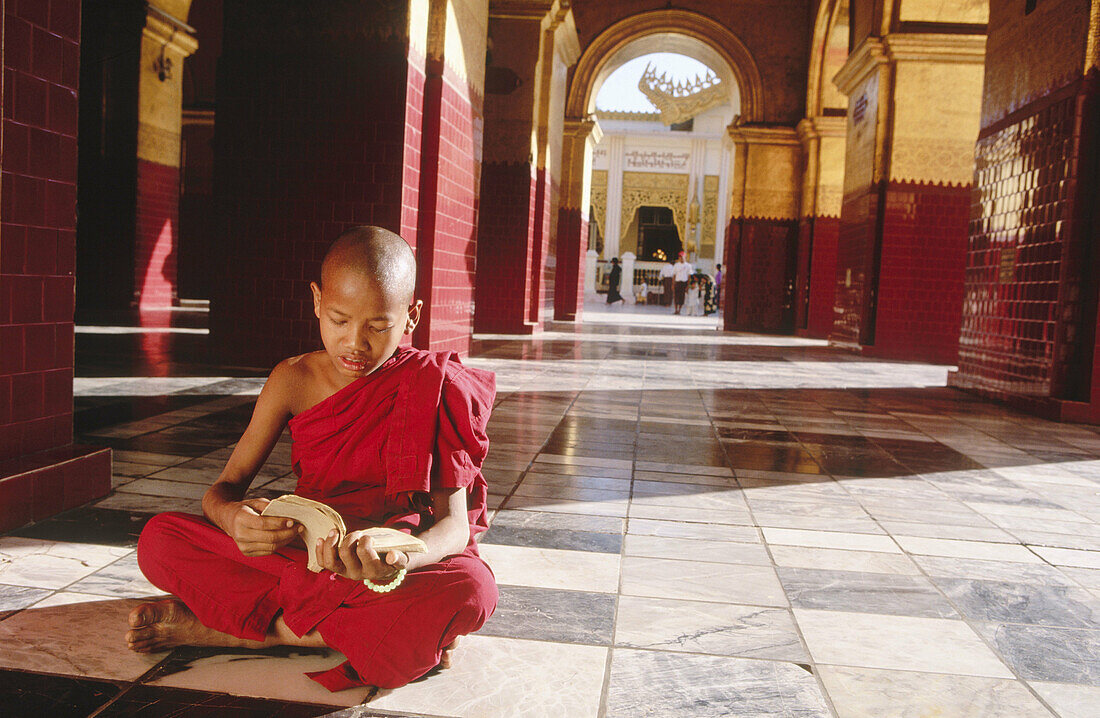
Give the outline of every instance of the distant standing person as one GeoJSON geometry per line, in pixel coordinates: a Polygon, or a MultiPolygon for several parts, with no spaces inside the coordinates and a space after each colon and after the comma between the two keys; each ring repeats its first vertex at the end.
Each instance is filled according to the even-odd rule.
{"type": "Polygon", "coordinates": [[[624,302],[624,299],[620,293],[619,289],[621,281],[622,270],[619,264],[619,260],[616,256],[610,260],[612,265],[609,275],[608,291],[606,300],[609,305],[618,302],[624,302]]]}
{"type": "Polygon", "coordinates": [[[723,277],[723,271],[722,266],[720,263],[716,265],[716,271],[714,279],[715,287],[714,289],[715,293],[715,299],[714,301],[716,308],[721,309],[721,296],[723,277]]]}
{"type": "Polygon", "coordinates": [[[686,261],[686,256],[685,252],[681,251],[678,256],[678,260],[673,267],[674,291],[674,314],[680,314],[685,300],[685,295],[689,279],[693,271],[692,265],[686,261]]]}
{"type": "Polygon", "coordinates": [[[674,268],[671,261],[666,261],[660,270],[659,278],[662,286],[661,303],[662,306],[670,306],[673,301],[673,284],[674,268]]]}

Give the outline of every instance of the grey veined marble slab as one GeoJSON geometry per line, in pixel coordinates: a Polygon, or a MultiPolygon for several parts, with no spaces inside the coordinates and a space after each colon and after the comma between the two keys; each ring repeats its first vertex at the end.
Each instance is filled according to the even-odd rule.
{"type": "Polygon", "coordinates": [[[1083,588],[989,581],[943,578],[935,578],[934,580],[967,617],[978,620],[1076,628],[1100,629],[1100,601],[1083,588]]]}
{"type": "Polygon", "coordinates": [[[625,649],[615,649],[613,653],[606,716],[610,718],[688,718],[716,716],[806,718],[828,718],[830,714],[814,676],[807,670],[793,663],[625,649]]]}
{"type": "Polygon", "coordinates": [[[500,600],[494,613],[479,632],[484,635],[490,635],[592,645],[609,645],[615,618],[615,596],[610,594],[516,586],[499,586],[500,600]]]}
{"type": "Polygon", "coordinates": [[[957,612],[925,577],[882,573],[871,573],[779,567],[777,572],[788,598],[793,606],[804,608],[937,618],[958,618],[957,612]]]}
{"type": "Polygon", "coordinates": [[[991,643],[1009,666],[1023,679],[1100,686],[1100,631],[1000,623],[979,623],[975,627],[991,643]]]}
{"type": "Polygon", "coordinates": [[[802,644],[789,611],[781,608],[725,604],[629,596],[620,596],[615,633],[616,645],[669,651],[714,654],[743,657],[808,662],[809,657],[802,644]]]}

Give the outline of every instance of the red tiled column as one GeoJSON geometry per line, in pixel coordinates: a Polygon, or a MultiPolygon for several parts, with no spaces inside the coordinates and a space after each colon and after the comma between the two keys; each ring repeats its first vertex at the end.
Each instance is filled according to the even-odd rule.
{"type": "Polygon", "coordinates": [[[982,107],[982,127],[976,149],[975,185],[971,200],[958,371],[950,375],[948,383],[1062,420],[1100,422],[1100,370],[1097,363],[1096,197],[1098,185],[1097,146],[1100,130],[1100,58],[1096,57],[1097,27],[1088,25],[1090,3],[1056,0],[1023,15],[1010,2],[991,2],[987,66],[982,107]],[[1017,51],[1022,42],[1030,46],[1026,57],[1017,51]]]}
{"type": "Polygon", "coordinates": [[[77,101],[80,24],[79,0],[56,0],[51,3],[6,3],[1,17],[3,108],[0,127],[3,164],[0,168],[0,532],[104,495],[110,488],[110,451],[72,447],[73,372],[77,101]]]}
{"type": "Polygon", "coordinates": [[[563,194],[558,212],[557,229],[557,270],[554,303],[554,319],[561,321],[580,321],[583,313],[586,253],[588,249],[588,210],[590,195],[592,149],[599,140],[599,130],[593,120],[566,119],[563,141],[563,194]]]}
{"type": "Polygon", "coordinates": [[[473,322],[479,185],[482,159],[485,33],[488,6],[469,0],[442,0],[432,4],[431,12],[442,17],[429,23],[432,28],[446,27],[446,31],[430,33],[424,86],[422,159],[420,169],[419,220],[417,230],[418,292],[425,305],[412,343],[422,349],[468,351],[473,322]],[[444,22],[448,11],[463,19],[456,24],[444,22]]]}
{"type": "Polygon", "coordinates": [[[947,33],[936,21],[913,30],[868,37],[854,50],[836,78],[836,84],[849,98],[846,162],[836,257],[835,315],[829,341],[872,356],[953,364],[956,358],[961,306],[968,201],[972,171],[972,146],[977,130],[985,35],[959,33],[959,29],[980,33],[981,26],[960,26],[947,33]]]}

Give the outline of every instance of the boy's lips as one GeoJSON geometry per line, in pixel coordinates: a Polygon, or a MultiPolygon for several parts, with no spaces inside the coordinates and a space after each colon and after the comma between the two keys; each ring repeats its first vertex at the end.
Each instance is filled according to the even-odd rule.
{"type": "Polygon", "coordinates": [[[338,359],[343,367],[351,371],[360,371],[364,369],[368,366],[368,360],[364,358],[344,356],[339,356],[338,359]]]}

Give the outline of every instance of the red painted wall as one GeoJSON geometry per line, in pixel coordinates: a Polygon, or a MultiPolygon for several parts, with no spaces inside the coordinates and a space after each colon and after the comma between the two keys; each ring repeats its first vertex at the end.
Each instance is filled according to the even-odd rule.
{"type": "Polygon", "coordinates": [[[137,172],[134,295],[134,303],[141,309],[172,306],[177,303],[177,268],[179,221],[179,184],[180,174],[178,168],[138,159],[137,172]]]}
{"type": "MultiPolygon", "coordinates": [[[[320,347],[308,284],[318,277],[323,253],[341,231],[353,225],[376,224],[400,233],[416,246],[419,218],[416,210],[421,179],[421,103],[424,83],[423,58],[407,56],[404,15],[389,17],[386,9],[368,2],[335,4],[309,14],[309,23],[296,14],[294,3],[227,2],[218,90],[214,184],[219,203],[219,235],[226,238],[211,265],[217,275],[211,309],[211,339],[215,360],[267,367],[286,357],[320,347]],[[398,28],[382,39],[377,35],[388,22],[398,28]]],[[[448,149],[453,138],[440,141],[448,149]]]]}
{"type": "Polygon", "coordinates": [[[110,490],[110,451],[72,446],[72,394],[76,242],[77,102],[80,17],[79,0],[55,0],[51,3],[7,2],[1,18],[3,93],[1,129],[4,154],[0,168],[0,407],[0,531],[8,530],[102,496],[110,490]]]}
{"type": "Polygon", "coordinates": [[[969,215],[970,187],[891,182],[887,189],[883,222],[883,238],[879,273],[877,317],[874,346],[865,348],[864,354],[878,357],[954,364],[957,358],[966,256],[966,229],[969,215]]]}
{"type": "Polygon", "coordinates": [[[535,207],[534,196],[535,172],[529,162],[485,163],[482,174],[475,299],[475,331],[491,333],[529,333],[534,328],[527,320],[528,299],[530,295],[531,259],[530,248],[532,239],[535,207]]]}
{"type": "Polygon", "coordinates": [[[817,338],[827,338],[832,330],[836,313],[834,308],[837,288],[837,244],[839,232],[839,217],[818,217],[813,219],[812,248],[809,285],[809,302],[805,336],[817,338]]]}
{"type": "Polygon", "coordinates": [[[835,315],[829,340],[833,343],[856,348],[871,334],[870,304],[874,281],[875,225],[878,211],[879,193],[877,187],[867,186],[861,190],[845,195],[839,224],[836,266],[835,315]]]}
{"type": "Polygon", "coordinates": [[[793,287],[795,282],[798,230],[797,221],[750,219],[739,220],[735,218],[731,223],[725,265],[728,269],[724,322],[726,330],[755,331],[788,331],[793,329],[794,311],[793,287]]]}
{"type": "Polygon", "coordinates": [[[584,300],[584,271],[588,246],[588,228],[587,213],[582,214],[581,210],[562,207],[559,211],[557,227],[557,257],[558,271],[556,275],[555,302],[555,319],[563,321],[578,321],[582,319],[584,300]]]}

